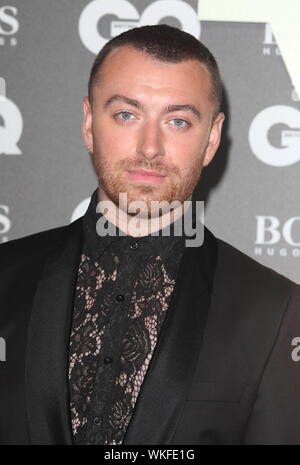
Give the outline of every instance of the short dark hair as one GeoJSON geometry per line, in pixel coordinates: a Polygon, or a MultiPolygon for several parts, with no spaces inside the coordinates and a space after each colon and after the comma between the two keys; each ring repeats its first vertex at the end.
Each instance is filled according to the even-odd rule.
{"type": "Polygon", "coordinates": [[[197,60],[206,66],[211,76],[212,89],[212,93],[211,97],[215,104],[215,115],[220,111],[222,96],[222,88],[219,70],[216,60],[210,51],[198,40],[193,36],[177,28],[162,24],[134,28],[124,32],[107,42],[95,58],[90,74],[88,86],[88,93],[90,102],[92,102],[92,91],[95,83],[100,81],[100,69],[106,57],[115,49],[122,46],[131,46],[148,54],[159,60],[166,62],[177,63],[191,59],[197,60]]]}

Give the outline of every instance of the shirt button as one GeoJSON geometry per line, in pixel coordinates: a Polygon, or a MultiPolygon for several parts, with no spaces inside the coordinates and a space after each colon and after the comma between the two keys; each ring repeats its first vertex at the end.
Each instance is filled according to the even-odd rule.
{"type": "Polygon", "coordinates": [[[135,250],[139,248],[139,244],[136,242],[135,242],[131,244],[130,247],[132,250],[135,250]]]}
{"type": "Polygon", "coordinates": [[[99,417],[94,417],[93,419],[93,423],[98,426],[102,424],[102,419],[99,417]]]}
{"type": "Polygon", "coordinates": [[[124,295],[119,294],[119,295],[116,296],[116,300],[119,302],[121,302],[125,300],[125,299],[124,295]]]}
{"type": "Polygon", "coordinates": [[[104,364],[108,365],[108,364],[112,363],[112,360],[114,360],[110,357],[108,356],[104,358],[104,364]]]}

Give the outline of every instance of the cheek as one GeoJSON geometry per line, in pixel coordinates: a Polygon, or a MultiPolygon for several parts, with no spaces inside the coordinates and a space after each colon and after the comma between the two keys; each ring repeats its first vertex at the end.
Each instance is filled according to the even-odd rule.
{"type": "Polygon", "coordinates": [[[110,161],[122,158],[123,157],[130,152],[130,138],[124,137],[124,134],[120,134],[112,125],[103,123],[101,124],[95,124],[93,128],[93,139],[95,148],[98,153],[100,153],[102,158],[109,159],[110,161]]]}
{"type": "Polygon", "coordinates": [[[183,172],[189,172],[194,166],[198,164],[201,158],[202,151],[201,143],[198,138],[196,139],[192,137],[177,137],[172,139],[174,140],[169,140],[167,153],[169,154],[173,164],[177,166],[183,172]]]}

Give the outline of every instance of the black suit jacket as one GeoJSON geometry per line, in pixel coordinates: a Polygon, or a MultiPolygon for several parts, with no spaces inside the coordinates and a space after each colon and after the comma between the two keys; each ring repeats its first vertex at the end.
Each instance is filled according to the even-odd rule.
{"type": "MultiPolygon", "coordinates": [[[[186,248],[182,259],[170,305],[148,370],[145,378],[123,444],[181,445],[212,444],[283,444],[300,443],[300,365],[291,359],[292,339],[300,334],[300,288],[287,279],[261,265],[214,236],[206,229],[204,244],[197,248],[186,248]]],[[[6,339],[6,361],[0,363],[0,444],[72,444],[67,377],[68,369],[68,351],[76,278],[83,243],[82,222],[82,218],[69,225],[9,242],[0,246],[0,336],[6,339]]]]}

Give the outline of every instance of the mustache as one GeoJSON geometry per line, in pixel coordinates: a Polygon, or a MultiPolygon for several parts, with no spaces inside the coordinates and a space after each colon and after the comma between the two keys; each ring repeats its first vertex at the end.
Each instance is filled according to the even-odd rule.
{"type": "MultiPolygon", "coordinates": [[[[172,165],[166,166],[161,160],[160,156],[155,157],[153,160],[148,160],[144,158],[134,156],[131,158],[125,157],[115,162],[114,166],[116,170],[124,171],[125,170],[144,170],[155,171],[163,176],[167,176],[171,174],[175,175],[177,177],[181,177],[182,174],[180,169],[176,165],[172,165]]],[[[92,156],[93,162],[98,161],[101,165],[101,152],[96,146],[93,151],[89,151],[89,154],[92,156]]],[[[104,164],[109,166],[109,162],[105,161],[104,164]]]]}

